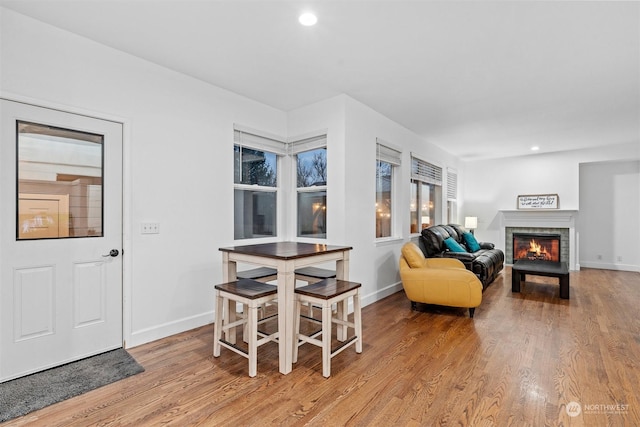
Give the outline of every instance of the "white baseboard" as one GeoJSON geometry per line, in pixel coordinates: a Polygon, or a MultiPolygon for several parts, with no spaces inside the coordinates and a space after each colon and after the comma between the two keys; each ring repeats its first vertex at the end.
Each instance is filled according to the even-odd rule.
{"type": "Polygon", "coordinates": [[[201,314],[152,327],[131,333],[128,340],[125,343],[125,348],[130,348],[151,342],[163,338],[193,329],[209,324],[213,323],[214,319],[214,311],[213,310],[201,314]]]}
{"type": "Polygon", "coordinates": [[[602,269],[622,271],[640,272],[640,266],[633,265],[627,264],[621,264],[592,261],[581,261],[579,266],[586,268],[602,269]]]}
{"type": "MultiPolygon", "coordinates": [[[[131,348],[173,335],[213,323],[214,319],[214,311],[210,311],[194,316],[133,332],[125,342],[125,348],[131,348]]],[[[370,294],[362,296],[362,307],[366,306],[382,299],[398,291],[402,290],[402,284],[400,282],[389,285],[370,294]]],[[[353,308],[350,303],[349,311],[351,312],[353,308]]]]}
{"type": "Polygon", "coordinates": [[[389,285],[370,294],[362,296],[362,305],[363,307],[378,301],[403,289],[401,281],[393,284],[389,285]]]}

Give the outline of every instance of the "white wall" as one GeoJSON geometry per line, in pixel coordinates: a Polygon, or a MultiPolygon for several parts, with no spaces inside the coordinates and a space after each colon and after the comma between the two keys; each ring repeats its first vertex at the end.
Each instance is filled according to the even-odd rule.
{"type": "Polygon", "coordinates": [[[126,237],[125,248],[125,289],[131,321],[124,332],[129,347],[212,321],[213,285],[222,279],[220,247],[233,244],[233,166],[232,159],[233,124],[238,123],[278,135],[286,135],[286,113],[112,49],[7,10],[1,8],[0,93],[39,101],[99,115],[122,117],[126,121],[125,150],[125,201],[129,209],[125,214],[126,237]],[[140,224],[147,221],[160,222],[159,235],[140,235],[140,224]]]}
{"type": "MultiPolygon", "coordinates": [[[[0,95],[19,100],[33,100],[41,104],[108,118],[120,118],[125,124],[125,310],[125,338],[129,347],[212,322],[212,286],[222,278],[220,247],[233,244],[233,165],[231,161],[234,123],[279,136],[294,138],[326,130],[328,137],[329,186],[328,195],[328,244],[352,244],[351,277],[364,283],[364,303],[370,303],[400,288],[397,267],[400,246],[409,238],[409,214],[398,213],[398,239],[382,244],[375,243],[375,157],[376,137],[403,148],[403,164],[398,197],[399,209],[409,205],[409,158],[412,151],[444,168],[458,165],[453,157],[420,139],[409,131],[355,100],[343,95],[286,113],[107,47],[0,7],[1,30],[0,95]],[[161,232],[156,235],[141,235],[141,222],[159,222],[161,232]]],[[[283,238],[296,236],[293,221],[284,221],[283,238]]],[[[292,211],[284,218],[294,218],[292,211]]]]}
{"type": "MultiPolygon", "coordinates": [[[[364,300],[366,304],[376,301],[401,288],[398,272],[398,263],[400,248],[409,238],[410,220],[408,210],[410,198],[410,153],[413,152],[443,168],[446,176],[446,167],[458,167],[457,159],[435,146],[425,142],[408,130],[354,99],[344,95],[289,112],[289,135],[303,134],[326,128],[328,137],[328,243],[353,245],[350,266],[350,278],[363,284],[364,300]],[[397,239],[392,239],[384,243],[375,243],[375,178],[376,138],[381,139],[401,150],[403,154],[401,172],[398,184],[398,206],[397,239]]],[[[443,215],[446,215],[446,205],[443,201],[443,215]]]]}
{"type": "Polygon", "coordinates": [[[580,227],[583,231],[580,235],[580,264],[585,267],[640,271],[640,161],[623,161],[585,163],[580,165],[579,173],[580,179],[580,227]]]}
{"type": "MultiPolygon", "coordinates": [[[[493,242],[503,250],[505,242],[500,242],[499,217],[499,210],[516,209],[517,196],[525,194],[559,194],[559,209],[580,210],[579,218],[592,206],[582,204],[581,199],[587,195],[598,197],[588,185],[581,183],[580,165],[593,162],[636,159],[640,159],[640,140],[608,147],[508,158],[463,163],[462,196],[464,203],[460,206],[461,216],[478,216],[478,228],[476,232],[479,240],[493,242]]],[[[627,209],[629,213],[628,218],[639,218],[640,214],[637,204],[628,206],[620,204],[612,204],[607,219],[599,224],[609,235],[613,234],[615,218],[619,210],[627,209]]],[[[591,227],[579,220],[577,228],[580,238],[580,248],[591,227]]],[[[630,248],[629,260],[638,259],[640,248],[630,248]]],[[[622,246],[612,252],[622,251],[622,246]]],[[[583,255],[580,251],[580,262],[583,255]]],[[[636,233],[635,241],[639,240],[636,233]]]]}

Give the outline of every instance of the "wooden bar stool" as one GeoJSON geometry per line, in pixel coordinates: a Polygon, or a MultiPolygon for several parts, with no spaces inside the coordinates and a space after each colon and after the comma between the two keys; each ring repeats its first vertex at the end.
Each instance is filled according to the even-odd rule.
{"type": "MultiPolygon", "coordinates": [[[[306,267],[302,267],[295,270],[295,276],[296,280],[304,281],[310,284],[316,283],[326,279],[332,278],[336,278],[336,271],[334,270],[325,269],[311,266],[306,267]]],[[[308,314],[307,318],[314,321],[313,307],[310,303],[308,309],[308,314]]]]}
{"type": "MultiPolygon", "coordinates": [[[[273,268],[267,267],[260,267],[251,269],[237,272],[237,279],[250,279],[265,283],[272,281],[277,279],[277,270],[273,268]]],[[[266,313],[266,304],[263,304],[261,308],[262,314],[258,316],[260,318],[264,317],[264,313],[266,313]]]]}
{"type": "Polygon", "coordinates": [[[216,308],[214,330],[214,340],[213,353],[214,357],[220,357],[221,345],[239,354],[249,360],[249,377],[255,377],[257,373],[257,348],[270,341],[278,342],[278,332],[268,334],[258,331],[258,324],[264,322],[272,317],[266,317],[258,320],[258,310],[261,306],[277,297],[277,287],[250,279],[241,279],[237,281],[216,285],[216,308]],[[246,336],[248,347],[247,351],[228,340],[222,339],[222,333],[235,333],[235,326],[246,325],[246,336]],[[243,304],[244,316],[235,321],[235,313],[231,314],[231,307],[227,302],[234,301],[243,304]],[[223,310],[226,305],[226,314],[223,310]]]}
{"type": "Polygon", "coordinates": [[[237,272],[237,279],[250,279],[262,282],[268,282],[277,279],[277,270],[273,268],[267,267],[261,267],[237,272]]]}
{"type": "Polygon", "coordinates": [[[306,342],[322,348],[323,377],[330,377],[330,362],[333,357],[352,344],[355,344],[356,352],[362,353],[362,322],[361,318],[360,283],[334,279],[326,279],[321,281],[295,290],[296,300],[296,317],[295,336],[299,342],[294,346],[293,363],[297,362],[298,352],[298,347],[306,342]],[[300,334],[301,308],[303,303],[313,304],[322,308],[322,329],[310,335],[300,334]],[[332,330],[332,323],[355,329],[354,336],[346,340],[333,350],[331,346],[332,330]],[[339,306],[347,304],[349,297],[353,298],[354,316],[354,321],[350,323],[346,317],[341,318],[340,313],[346,313],[346,306],[344,310],[339,306]],[[338,303],[337,317],[332,317],[332,307],[334,303],[338,303]],[[318,335],[322,335],[322,340],[317,339],[318,335]]]}
{"type": "Polygon", "coordinates": [[[308,267],[303,267],[295,270],[295,275],[296,279],[308,282],[310,284],[326,279],[332,278],[336,278],[336,271],[310,266],[308,267]]]}

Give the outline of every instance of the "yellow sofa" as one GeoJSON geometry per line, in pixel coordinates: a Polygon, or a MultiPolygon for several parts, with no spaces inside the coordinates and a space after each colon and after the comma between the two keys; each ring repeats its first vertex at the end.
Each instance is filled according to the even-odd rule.
{"type": "Polygon", "coordinates": [[[416,309],[416,303],[422,303],[456,307],[469,308],[470,317],[473,318],[475,307],[479,306],[482,300],[482,284],[476,275],[467,269],[461,261],[451,258],[426,258],[418,246],[410,241],[403,246],[399,263],[400,274],[405,292],[412,305],[412,309],[416,309]]]}

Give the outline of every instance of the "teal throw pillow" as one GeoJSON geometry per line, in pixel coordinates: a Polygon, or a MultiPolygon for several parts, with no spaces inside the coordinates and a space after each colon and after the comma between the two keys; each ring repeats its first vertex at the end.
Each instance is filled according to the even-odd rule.
{"type": "Polygon", "coordinates": [[[469,232],[465,232],[464,234],[463,232],[463,238],[468,248],[471,252],[475,252],[481,249],[481,248],[474,235],[469,232]]]}
{"type": "Polygon", "coordinates": [[[451,237],[445,239],[444,242],[448,249],[452,252],[467,252],[458,242],[451,237]]]}

